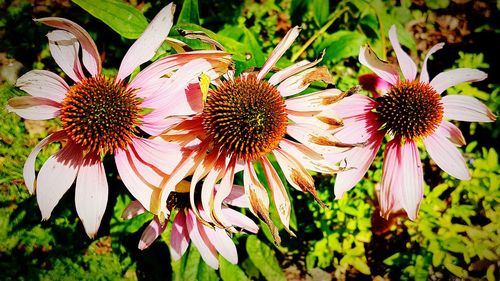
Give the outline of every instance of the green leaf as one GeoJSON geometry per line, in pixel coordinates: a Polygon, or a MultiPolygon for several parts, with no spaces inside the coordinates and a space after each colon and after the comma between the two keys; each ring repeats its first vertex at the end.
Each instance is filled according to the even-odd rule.
{"type": "Polygon", "coordinates": [[[437,9],[446,8],[450,5],[449,0],[426,0],[425,3],[428,8],[433,9],[437,9]]]}
{"type": "Polygon", "coordinates": [[[254,61],[256,67],[260,67],[264,64],[266,59],[261,47],[262,46],[257,40],[253,33],[248,29],[245,27],[243,28],[244,32],[244,38],[243,43],[248,46],[249,46],[251,51],[250,56],[254,61]]]}
{"type": "Polygon", "coordinates": [[[129,39],[135,39],[139,37],[148,25],[148,22],[144,15],[130,5],[120,1],[112,0],[103,1],[101,0],[73,0],[73,2],[95,17],[102,21],[122,36],[129,39]]]}
{"type": "Polygon", "coordinates": [[[286,280],[284,275],[278,262],[271,248],[261,241],[255,236],[249,236],[246,243],[246,247],[249,257],[262,274],[267,280],[286,280]]]}
{"type": "Polygon", "coordinates": [[[312,7],[312,11],[314,16],[314,18],[318,26],[322,26],[328,20],[329,14],[329,0],[313,0],[311,3],[312,7]]]}
{"type": "Polygon", "coordinates": [[[366,275],[369,275],[370,273],[370,269],[366,263],[365,261],[364,261],[360,258],[355,258],[352,263],[353,267],[355,268],[362,273],[366,275]]]}
{"type": "Polygon", "coordinates": [[[184,0],[177,23],[187,23],[200,24],[198,0],[184,0]]]}
{"type": "Polygon", "coordinates": [[[362,34],[356,31],[347,31],[341,30],[327,36],[326,37],[319,46],[315,48],[317,53],[321,52],[325,48],[326,52],[324,60],[331,60],[332,62],[336,62],[349,57],[353,57],[358,55],[361,45],[363,45],[367,38],[362,34]]]}
{"type": "Polygon", "coordinates": [[[237,265],[235,265],[229,262],[221,256],[219,256],[220,269],[220,275],[223,281],[240,281],[249,280],[242,269],[237,265]]]}
{"type": "Polygon", "coordinates": [[[464,278],[468,277],[468,274],[466,270],[461,267],[457,266],[450,262],[445,262],[444,264],[445,268],[455,275],[460,278],[464,278]]]}

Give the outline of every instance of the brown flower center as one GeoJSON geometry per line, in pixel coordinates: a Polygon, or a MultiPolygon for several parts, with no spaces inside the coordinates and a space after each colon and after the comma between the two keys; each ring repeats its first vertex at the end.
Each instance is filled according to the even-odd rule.
{"type": "Polygon", "coordinates": [[[124,149],[137,131],[140,99],[136,97],[133,90],[127,89],[123,82],[115,82],[114,79],[109,79],[102,76],[98,76],[85,79],[73,85],[70,89],[62,103],[61,110],[61,118],[63,127],[71,140],[80,145],[90,153],[98,153],[102,155],[106,153],[112,153],[117,149],[124,149]]]}
{"type": "Polygon", "coordinates": [[[387,94],[377,99],[378,105],[376,109],[384,128],[396,136],[402,137],[406,139],[418,139],[432,134],[439,125],[442,120],[443,114],[443,107],[441,103],[439,94],[428,84],[420,82],[416,81],[400,81],[392,87],[387,94]]]}
{"type": "Polygon", "coordinates": [[[254,76],[241,77],[223,83],[207,99],[203,113],[203,123],[205,131],[211,141],[214,148],[224,150],[230,154],[244,160],[254,160],[276,148],[286,131],[287,119],[284,101],[276,88],[265,81],[256,80],[254,76]]]}
{"type": "Polygon", "coordinates": [[[167,199],[167,208],[170,212],[174,209],[187,209],[191,207],[190,203],[189,192],[180,192],[172,191],[169,195],[167,199]]]}

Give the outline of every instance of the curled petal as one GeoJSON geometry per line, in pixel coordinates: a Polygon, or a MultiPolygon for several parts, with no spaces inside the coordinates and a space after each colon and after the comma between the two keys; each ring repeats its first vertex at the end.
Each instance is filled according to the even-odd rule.
{"type": "Polygon", "coordinates": [[[364,46],[360,48],[359,59],[360,63],[367,67],[376,74],[383,79],[392,85],[396,84],[399,79],[399,75],[396,66],[380,60],[371,49],[369,46],[364,46]]]}
{"type": "Polygon", "coordinates": [[[60,30],[55,30],[47,34],[49,41],[49,48],[51,53],[53,57],[56,62],[67,75],[73,80],[77,82],[85,78],[81,65],[79,58],[79,47],[80,45],[76,37],[71,33],[66,31],[60,30]]]}
{"type": "Polygon", "coordinates": [[[464,68],[459,68],[440,73],[431,80],[430,85],[435,89],[438,94],[440,94],[450,87],[457,85],[461,83],[470,82],[481,81],[487,78],[487,74],[482,71],[476,69],[464,68]]]}
{"type": "Polygon", "coordinates": [[[281,96],[286,97],[294,95],[299,93],[305,90],[312,82],[317,81],[325,81],[326,83],[333,84],[330,73],[328,69],[324,67],[320,67],[316,68],[312,68],[304,71],[296,75],[290,77],[285,80],[277,86],[277,90],[278,90],[281,96]]]}
{"type": "Polygon", "coordinates": [[[263,66],[257,76],[257,80],[263,79],[270,70],[277,62],[288,49],[298,36],[301,30],[297,25],[287,32],[287,33],[284,37],[272,52],[263,66]]]}
{"type": "Polygon", "coordinates": [[[73,34],[77,39],[80,43],[82,47],[82,57],[83,63],[86,68],[93,77],[101,73],[101,61],[99,53],[96,46],[94,42],[90,36],[82,27],[75,23],[69,20],[63,18],[51,17],[46,17],[48,18],[35,19],[35,21],[40,22],[46,25],[53,27],[62,29],[67,31],[73,34]]]}
{"type": "Polygon", "coordinates": [[[396,54],[397,59],[399,63],[399,65],[406,80],[411,81],[415,80],[417,72],[417,67],[415,63],[407,53],[403,51],[396,34],[396,28],[394,24],[389,31],[389,38],[396,54]]]}
{"type": "Polygon", "coordinates": [[[37,199],[43,220],[47,220],[50,216],[52,211],[64,194],[70,187],[75,180],[77,174],[83,158],[83,152],[80,147],[68,141],[68,144],[64,147],[55,155],[49,157],[40,170],[37,181],[37,199]]]}
{"type": "Polygon", "coordinates": [[[322,59],[324,55],[323,51],[321,55],[319,58],[312,62],[305,60],[294,64],[279,71],[272,75],[268,81],[268,83],[272,85],[276,85],[278,84],[289,77],[290,77],[307,69],[313,67],[319,63],[322,59]]]}
{"type": "Polygon", "coordinates": [[[53,101],[58,103],[62,102],[65,96],[69,89],[69,87],[65,81],[59,76],[49,71],[43,70],[32,70],[20,77],[16,82],[16,86],[25,91],[34,97],[44,98],[49,99],[53,101]]]}
{"type": "Polygon", "coordinates": [[[142,234],[139,242],[138,247],[141,251],[147,248],[162,234],[165,229],[167,225],[166,223],[162,225],[158,219],[154,218],[146,228],[142,234]]]}
{"type": "Polygon", "coordinates": [[[427,64],[429,57],[437,51],[443,48],[444,44],[445,43],[438,43],[431,48],[426,55],[423,62],[422,67],[420,78],[420,81],[424,83],[429,83],[429,76],[427,68],[427,64]]]}
{"type": "Polygon", "coordinates": [[[118,72],[117,80],[122,80],[131,74],[136,67],[149,60],[154,56],[157,50],[166,38],[173,24],[173,19],[175,8],[174,4],[170,3],[157,14],[142,34],[129,49],[123,59],[118,72]]]}
{"type": "Polygon", "coordinates": [[[76,182],[75,201],[77,213],[83,224],[87,234],[90,238],[94,238],[97,232],[106,208],[108,196],[108,185],[103,164],[98,157],[87,155],[79,169],[76,182]]]}
{"type": "Polygon", "coordinates": [[[347,144],[340,141],[333,136],[329,133],[316,127],[310,125],[304,124],[289,124],[287,127],[287,134],[312,149],[320,153],[338,153],[346,151],[359,144],[347,144]]]}
{"type": "Polygon", "coordinates": [[[31,120],[45,120],[54,118],[60,115],[60,104],[50,99],[38,97],[26,96],[20,96],[18,97],[14,97],[9,100],[6,107],[7,111],[13,112],[19,115],[20,117],[31,120]]]}
{"type": "MultiPolygon", "coordinates": [[[[216,189],[216,193],[213,200],[213,206],[211,209],[211,215],[213,222],[223,227],[230,226],[222,212],[223,202],[227,202],[226,199],[232,192],[233,188],[233,184],[235,169],[235,165],[236,159],[237,158],[233,157],[225,170],[220,183],[216,189]]],[[[244,189],[240,188],[243,192],[244,195],[244,189]]]]}
{"type": "Polygon", "coordinates": [[[336,103],[347,95],[341,91],[337,89],[328,89],[326,90],[320,91],[305,95],[288,99],[285,102],[287,109],[295,111],[320,111],[324,110],[331,105],[336,103]]]}
{"type": "Polygon", "coordinates": [[[450,119],[459,121],[476,122],[492,122],[496,120],[496,117],[487,106],[475,98],[473,97],[462,95],[448,95],[442,98],[442,102],[444,107],[444,117],[450,119]]]}
{"type": "Polygon", "coordinates": [[[463,180],[470,180],[470,173],[467,167],[464,159],[460,152],[457,148],[451,141],[446,138],[446,135],[442,135],[437,132],[423,140],[426,148],[430,156],[436,163],[440,168],[454,177],[463,180]]]}
{"type": "Polygon", "coordinates": [[[326,161],[322,154],[318,153],[313,150],[302,144],[291,141],[290,140],[282,139],[279,146],[285,151],[294,156],[297,160],[297,161],[303,165],[305,169],[327,174],[333,174],[339,172],[341,169],[326,161]]]}

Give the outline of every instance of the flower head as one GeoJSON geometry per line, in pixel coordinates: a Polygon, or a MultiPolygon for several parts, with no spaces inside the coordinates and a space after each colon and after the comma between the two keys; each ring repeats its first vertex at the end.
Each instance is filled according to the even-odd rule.
{"type": "Polygon", "coordinates": [[[184,160],[176,167],[162,188],[158,213],[168,214],[166,200],[178,182],[192,174],[190,198],[193,211],[199,219],[224,228],[227,224],[221,210],[221,203],[231,191],[235,171],[243,170],[243,178],[246,195],[250,201],[250,210],[269,225],[275,238],[279,242],[277,231],[269,216],[269,200],[267,191],[258,178],[254,165],[261,165],[280,218],[286,230],[293,234],[289,229],[290,203],[286,189],[269,157],[274,157],[290,185],[299,190],[310,193],[321,203],[317,196],[313,179],[306,169],[326,173],[336,173],[340,168],[327,164],[323,154],[342,152],[349,149],[353,146],[343,143],[326,131],[341,126],[341,120],[330,117],[329,111],[331,106],[343,98],[346,94],[336,89],[329,89],[299,96],[291,97],[300,93],[308,87],[311,82],[319,80],[331,80],[329,73],[325,68],[315,67],[321,59],[312,62],[303,61],[276,72],[268,79],[264,79],[279,59],[291,45],[300,32],[299,28],[295,27],[289,31],[257,73],[247,71],[236,77],[234,72],[228,72],[224,79],[217,80],[216,87],[210,89],[202,113],[194,116],[161,135],[161,139],[178,143],[186,147],[184,160]],[[197,207],[193,203],[197,192],[201,193],[201,206],[209,215],[208,219],[201,216],[197,207]],[[212,193],[216,183],[220,180],[220,190],[216,193],[212,193]],[[204,183],[198,187],[197,183],[203,179],[204,183]]]}
{"type": "Polygon", "coordinates": [[[440,73],[429,82],[427,67],[427,60],[433,53],[442,48],[444,44],[440,43],[431,48],[423,62],[420,78],[416,79],[417,67],[411,58],[402,49],[396,35],[396,29],[393,25],[388,33],[403,76],[402,80],[396,67],[378,59],[369,47],[361,47],[359,61],[375,73],[360,76],[360,83],[375,96],[375,100],[358,94],[345,99],[335,106],[335,110],[344,121],[345,125],[336,135],[339,139],[347,142],[360,141],[368,143],[365,147],[357,147],[346,153],[348,165],[358,168],[338,174],[335,185],[335,193],[338,198],[346,191],[352,188],[364,175],[373,161],[386,134],[392,138],[387,144],[384,153],[383,172],[380,193],[381,214],[387,217],[390,212],[403,208],[411,220],[416,218],[423,193],[423,173],[417,143],[422,141],[429,155],[442,170],[459,179],[469,179],[470,175],[464,160],[457,147],[465,144],[465,139],[457,127],[444,119],[463,121],[491,122],[497,119],[486,106],[476,99],[469,96],[454,95],[440,96],[446,89],[462,82],[481,81],[487,77],[486,73],[474,69],[462,68],[440,73]]]}
{"type": "MultiPolygon", "coordinates": [[[[170,236],[170,248],[173,259],[176,260],[180,259],[186,251],[191,240],[200,253],[204,261],[214,269],[218,269],[218,254],[221,254],[225,259],[234,264],[237,264],[238,258],[236,247],[229,234],[243,230],[252,233],[257,233],[258,227],[253,221],[239,212],[226,206],[221,209],[227,219],[230,227],[224,229],[217,227],[210,227],[198,220],[191,207],[188,193],[189,183],[183,181],[176,187],[176,191],[170,192],[167,205],[171,212],[171,218],[173,218],[170,236]]],[[[146,228],[141,237],[138,247],[142,250],[149,247],[165,230],[167,226],[166,222],[163,225],[156,216],[146,228]]],[[[248,208],[248,200],[246,200],[243,187],[239,186],[234,186],[229,194],[224,200],[224,204],[230,205],[242,208],[248,208]]],[[[133,201],[127,207],[123,213],[122,218],[129,219],[145,212],[147,210],[137,201],[133,201]]],[[[200,205],[199,210],[202,216],[208,216],[200,205]]]]}
{"type": "Polygon", "coordinates": [[[152,195],[164,176],[173,170],[174,162],[182,158],[178,145],[143,138],[138,135],[139,129],[151,135],[156,135],[180,120],[179,115],[201,111],[201,94],[197,85],[198,77],[202,72],[213,79],[218,75],[216,69],[227,67],[230,56],[219,51],[195,52],[168,56],[153,63],[139,73],[129,83],[125,80],[137,67],[151,59],[168,34],[173,22],[174,5],[170,4],[162,9],[126,54],[115,77],[108,77],[102,74],[101,59],[95,44],[88,33],[79,25],[66,19],[52,17],[35,20],[58,29],[48,33],[50,51],[56,62],[73,83],[69,84],[56,74],[45,70],[32,70],[19,78],[16,85],[31,95],[12,98],[6,108],[27,119],[43,120],[58,117],[62,120],[62,129],[48,136],[37,145],[28,157],[24,167],[24,178],[30,193],[36,193],[43,219],[48,219],[54,207],[76,179],[76,191],[75,195],[76,209],[88,235],[92,238],[97,231],[107,204],[108,186],[102,160],[105,155],[114,155],[119,174],[130,192],[145,206],[149,207],[152,195]],[[67,140],[61,150],[46,161],[35,180],[35,159],[40,150],[51,142],[67,140]],[[158,159],[158,154],[169,155],[164,159],[158,159]],[[170,78],[164,78],[167,73],[170,78]]]}

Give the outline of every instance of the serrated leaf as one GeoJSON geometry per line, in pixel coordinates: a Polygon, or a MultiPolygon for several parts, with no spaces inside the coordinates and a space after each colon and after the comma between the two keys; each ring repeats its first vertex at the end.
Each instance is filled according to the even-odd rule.
{"type": "Polygon", "coordinates": [[[261,241],[255,236],[249,236],[246,242],[246,249],[250,259],[253,263],[267,280],[281,280],[286,281],[285,277],[277,260],[271,248],[261,241]]]}
{"type": "Polygon", "coordinates": [[[133,7],[121,1],[111,0],[104,1],[100,0],[72,0],[75,3],[93,16],[99,19],[122,36],[129,39],[135,39],[139,37],[148,25],[148,22],[144,15],[133,7]]]}
{"type": "Polygon", "coordinates": [[[199,9],[198,0],[184,0],[183,3],[179,16],[178,21],[178,23],[187,23],[200,24],[199,9]]]}
{"type": "Polygon", "coordinates": [[[219,257],[220,269],[219,268],[220,275],[223,281],[242,281],[249,280],[242,269],[237,265],[233,264],[229,262],[220,255],[219,257]]]}

